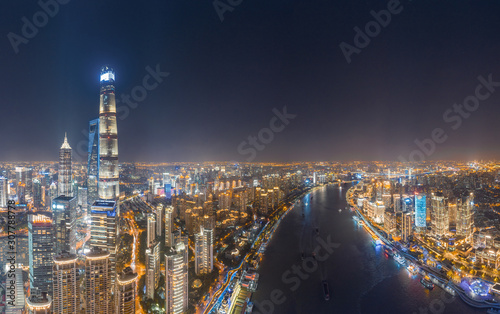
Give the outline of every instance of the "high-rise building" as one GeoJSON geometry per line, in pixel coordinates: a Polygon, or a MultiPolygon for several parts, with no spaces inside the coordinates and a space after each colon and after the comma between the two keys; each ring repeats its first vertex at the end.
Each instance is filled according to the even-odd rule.
{"type": "Polygon", "coordinates": [[[0,208],[4,208],[7,207],[8,195],[8,180],[6,177],[0,176],[0,208]]]}
{"type": "Polygon", "coordinates": [[[64,252],[76,253],[76,205],[77,201],[75,197],[67,196],[59,196],[52,201],[52,205],[53,221],[55,241],[54,242],[54,254],[58,255],[64,252]]]}
{"type": "Polygon", "coordinates": [[[42,185],[39,179],[33,179],[33,203],[34,207],[40,210],[41,208],[42,210],[42,185]]]}
{"type": "Polygon", "coordinates": [[[147,247],[149,248],[153,245],[154,245],[156,237],[156,218],[154,214],[153,213],[149,213],[147,216],[147,247]]]}
{"type": "Polygon", "coordinates": [[[160,243],[155,241],[150,247],[146,249],[146,295],[148,298],[153,299],[155,290],[159,287],[160,271],[160,243]]]}
{"type": "Polygon", "coordinates": [[[89,135],[88,152],[87,175],[88,200],[88,208],[90,208],[95,201],[99,199],[98,187],[99,177],[99,119],[94,119],[89,122],[89,135]]]}
{"type": "Polygon", "coordinates": [[[65,133],[64,141],[60,149],[59,156],[58,184],[58,196],[64,195],[65,196],[72,196],[72,159],[71,161],[72,155],[72,150],[70,146],[67,141],[67,137],[65,133]]]}
{"type": "Polygon", "coordinates": [[[195,270],[196,274],[203,274],[212,272],[213,268],[213,229],[209,229],[202,227],[199,233],[195,234],[195,270]]]}
{"type": "Polygon", "coordinates": [[[174,245],[173,238],[173,207],[168,205],[165,209],[165,247],[171,247],[174,245]]]}
{"type": "Polygon", "coordinates": [[[30,295],[36,295],[41,296],[43,292],[45,292],[52,296],[52,274],[53,252],[53,230],[52,219],[43,215],[29,215],[28,222],[29,265],[30,295]]]}
{"type": "Polygon", "coordinates": [[[432,194],[431,205],[432,205],[431,218],[432,230],[434,235],[438,237],[442,237],[446,236],[449,232],[449,213],[447,204],[445,198],[441,192],[437,192],[432,194]]]}
{"type": "MultiPolygon", "coordinates": [[[[100,80],[101,87],[100,91],[99,130],[99,182],[98,184],[99,198],[103,200],[117,201],[119,196],[119,176],[118,153],[118,139],[116,113],[115,90],[114,84],[115,80],[115,73],[112,68],[105,66],[101,69],[100,80]]],[[[119,210],[117,207],[117,213],[119,217],[119,210]]]]}
{"type": "Polygon", "coordinates": [[[48,205],[51,206],[53,199],[55,199],[58,195],[58,190],[57,186],[55,182],[52,182],[49,187],[49,193],[48,191],[49,197],[49,201],[48,205]]]}
{"type": "Polygon", "coordinates": [[[164,212],[164,205],[161,203],[157,205],[155,210],[156,220],[156,235],[157,237],[161,237],[162,235],[162,230],[164,226],[163,220],[164,212]]]}
{"type": "Polygon", "coordinates": [[[26,196],[30,196],[32,192],[32,181],[33,177],[32,174],[32,170],[31,168],[21,167],[16,167],[15,171],[16,173],[16,180],[15,185],[16,189],[21,189],[22,193],[17,192],[20,203],[26,203],[25,198],[26,196]]]}
{"type": "Polygon", "coordinates": [[[177,241],[174,247],[169,248],[165,256],[165,271],[166,275],[165,284],[166,313],[173,313],[178,314],[186,312],[188,307],[188,255],[187,251],[188,249],[184,241],[177,241]]]}
{"type": "Polygon", "coordinates": [[[86,256],[85,267],[85,276],[86,290],[85,295],[86,303],[85,310],[87,314],[109,314],[113,313],[113,305],[111,301],[111,293],[112,289],[110,271],[110,261],[109,259],[110,255],[107,251],[102,250],[98,247],[94,247],[86,256]]]}
{"type": "Polygon", "coordinates": [[[467,197],[459,198],[457,202],[456,228],[456,234],[460,236],[464,236],[467,242],[468,241],[472,240],[473,222],[473,203],[474,197],[472,192],[467,197]]]}
{"type": "Polygon", "coordinates": [[[167,200],[171,200],[172,194],[171,192],[172,186],[170,175],[169,173],[163,173],[163,183],[165,195],[165,197],[167,200]]]}
{"type": "Polygon", "coordinates": [[[87,212],[88,210],[88,188],[84,187],[78,187],[77,192],[78,190],[77,196],[78,202],[77,200],[77,205],[80,206],[83,212],[87,212]]]}
{"type": "Polygon", "coordinates": [[[26,306],[28,314],[49,314],[53,313],[52,310],[52,300],[51,296],[46,294],[46,293],[41,294],[43,295],[32,295],[26,299],[26,306]]]}
{"type": "Polygon", "coordinates": [[[116,298],[116,314],[132,314],[136,313],[135,302],[136,304],[136,298],[137,282],[138,274],[133,272],[131,268],[127,266],[122,273],[118,274],[117,281],[116,298]]]}
{"type": "Polygon", "coordinates": [[[54,262],[52,270],[53,277],[53,310],[54,314],[73,314],[79,312],[80,306],[79,297],[80,299],[78,280],[77,257],[75,254],[63,253],[54,257],[54,262]]]}
{"type": "Polygon", "coordinates": [[[419,228],[426,228],[426,219],[427,215],[426,206],[426,195],[415,194],[415,226],[419,228]]]}
{"type": "Polygon", "coordinates": [[[112,284],[114,284],[115,274],[116,252],[116,236],[117,238],[116,221],[117,210],[116,202],[112,201],[99,200],[94,202],[91,208],[91,228],[90,247],[98,247],[108,252],[109,256],[110,268],[109,272],[112,284]]]}
{"type": "Polygon", "coordinates": [[[401,220],[402,225],[402,229],[401,236],[402,234],[402,239],[404,242],[408,242],[410,236],[412,236],[413,232],[413,213],[409,212],[410,213],[402,213],[402,222],[401,220]]]}

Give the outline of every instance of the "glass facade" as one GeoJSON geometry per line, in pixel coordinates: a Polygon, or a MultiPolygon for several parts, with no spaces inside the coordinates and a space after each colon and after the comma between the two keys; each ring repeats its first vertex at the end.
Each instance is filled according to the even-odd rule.
{"type": "Polygon", "coordinates": [[[426,217],[427,213],[426,208],[426,196],[424,195],[415,195],[415,226],[421,228],[425,228],[426,226],[426,217]]]}
{"type": "Polygon", "coordinates": [[[99,197],[98,191],[99,171],[99,160],[100,162],[99,153],[99,119],[94,119],[89,122],[89,133],[88,156],[88,177],[87,181],[88,195],[88,209],[99,197]]]}

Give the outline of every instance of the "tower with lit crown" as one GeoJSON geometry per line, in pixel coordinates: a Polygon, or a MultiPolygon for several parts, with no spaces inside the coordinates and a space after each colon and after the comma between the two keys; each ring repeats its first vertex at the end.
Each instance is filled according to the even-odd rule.
{"type": "Polygon", "coordinates": [[[100,98],[99,121],[99,172],[98,195],[101,200],[117,201],[119,196],[119,178],[118,155],[118,139],[116,113],[115,90],[114,84],[115,80],[115,73],[113,69],[105,65],[101,70],[100,81],[100,98]]]}
{"type": "Polygon", "coordinates": [[[72,154],[72,150],[70,146],[67,141],[67,137],[65,133],[64,141],[60,149],[59,158],[58,188],[58,196],[72,196],[72,160],[71,162],[72,154]]]}

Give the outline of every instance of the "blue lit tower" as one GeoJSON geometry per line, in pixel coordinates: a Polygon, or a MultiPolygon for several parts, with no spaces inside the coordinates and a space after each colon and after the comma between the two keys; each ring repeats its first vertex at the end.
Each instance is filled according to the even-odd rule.
{"type": "Polygon", "coordinates": [[[99,173],[99,119],[94,119],[89,122],[89,133],[88,156],[88,176],[87,183],[88,193],[88,197],[87,201],[90,207],[99,197],[98,189],[99,173]]]}
{"type": "Polygon", "coordinates": [[[98,195],[101,200],[117,201],[119,196],[119,178],[118,155],[118,140],[116,114],[115,89],[114,85],[115,79],[115,74],[112,68],[105,66],[101,69],[100,82],[101,87],[100,90],[99,130],[99,174],[98,195]]]}
{"type": "Polygon", "coordinates": [[[426,196],[424,195],[420,195],[416,194],[415,197],[415,226],[419,228],[425,228],[426,226],[426,214],[427,216],[426,209],[426,196]]]}

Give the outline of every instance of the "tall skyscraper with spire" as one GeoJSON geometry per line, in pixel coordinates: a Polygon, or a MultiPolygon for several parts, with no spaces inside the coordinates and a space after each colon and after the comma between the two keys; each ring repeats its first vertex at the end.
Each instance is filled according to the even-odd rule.
{"type": "Polygon", "coordinates": [[[65,134],[64,141],[60,149],[59,156],[59,162],[58,185],[58,195],[60,196],[64,195],[65,196],[72,196],[72,150],[70,146],[67,141],[67,135],[65,134]]]}
{"type": "Polygon", "coordinates": [[[114,84],[115,80],[115,73],[112,68],[105,66],[101,69],[100,82],[101,86],[100,91],[99,129],[99,184],[98,190],[100,199],[103,200],[117,201],[119,196],[119,178],[118,155],[118,139],[116,113],[115,90],[114,84]]]}

